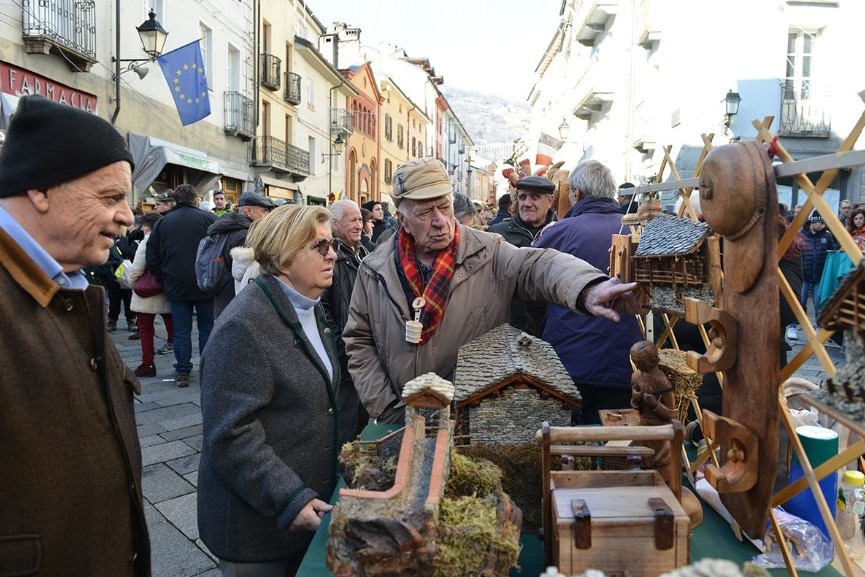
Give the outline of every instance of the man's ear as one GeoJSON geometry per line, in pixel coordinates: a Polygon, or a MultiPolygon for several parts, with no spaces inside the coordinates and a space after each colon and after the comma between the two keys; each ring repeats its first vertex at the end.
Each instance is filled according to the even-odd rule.
{"type": "Polygon", "coordinates": [[[43,213],[47,212],[50,205],[50,202],[48,193],[49,189],[46,188],[42,189],[28,189],[26,195],[38,212],[43,213]]]}

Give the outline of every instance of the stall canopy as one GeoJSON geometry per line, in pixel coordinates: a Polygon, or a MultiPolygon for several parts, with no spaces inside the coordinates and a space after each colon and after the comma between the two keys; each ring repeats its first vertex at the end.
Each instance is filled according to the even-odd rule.
{"type": "Polygon", "coordinates": [[[7,129],[8,127],[11,116],[16,110],[19,98],[18,96],[5,93],[0,93],[0,129],[7,129]]]}
{"type": "Polygon", "coordinates": [[[157,177],[167,164],[171,164],[191,169],[188,173],[188,184],[192,184],[199,190],[207,190],[224,172],[218,162],[208,158],[207,153],[189,148],[148,136],[135,134],[131,132],[128,134],[129,146],[135,165],[132,176],[133,184],[140,190],[145,190],[157,177]]]}

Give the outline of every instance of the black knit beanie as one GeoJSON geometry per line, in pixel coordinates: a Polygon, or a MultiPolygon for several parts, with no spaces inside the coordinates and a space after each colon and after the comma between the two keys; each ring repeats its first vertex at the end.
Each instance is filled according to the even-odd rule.
{"type": "Polygon", "coordinates": [[[67,105],[58,104],[40,96],[24,96],[19,99],[18,106],[12,117],[0,155],[0,198],[24,194],[27,190],[45,188],[73,180],[118,161],[127,161],[131,167],[135,165],[123,138],[111,124],[98,116],[67,105]]]}

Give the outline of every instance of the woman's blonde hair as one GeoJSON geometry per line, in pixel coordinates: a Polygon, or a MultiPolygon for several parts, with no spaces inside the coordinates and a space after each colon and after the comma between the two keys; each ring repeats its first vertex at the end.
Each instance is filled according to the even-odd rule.
{"type": "Polygon", "coordinates": [[[316,238],[319,224],[330,224],[331,216],[327,209],[317,206],[307,206],[287,204],[274,209],[268,216],[256,221],[250,228],[246,241],[246,245],[253,248],[256,260],[264,271],[275,275],[289,267],[298,253],[316,238]]]}

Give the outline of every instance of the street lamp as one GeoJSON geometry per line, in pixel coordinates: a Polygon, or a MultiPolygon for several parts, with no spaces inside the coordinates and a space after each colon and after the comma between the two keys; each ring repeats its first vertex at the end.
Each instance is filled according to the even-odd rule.
{"type": "MultiPolygon", "coordinates": [[[[134,71],[142,80],[148,73],[148,68],[140,63],[152,62],[162,54],[168,33],[156,18],[155,12],[151,9],[148,19],[136,28],[144,51],[150,57],[146,59],[115,59],[119,62],[125,62],[129,63],[125,70],[121,71],[120,74],[130,71],[134,71]]],[[[119,29],[118,32],[118,41],[117,52],[119,55],[119,29]]]]}
{"type": "Polygon", "coordinates": [[[111,121],[113,125],[120,113],[120,86],[121,74],[132,70],[142,80],[150,70],[141,63],[152,62],[161,55],[164,48],[168,33],[156,19],[156,13],[151,9],[148,15],[148,19],[136,28],[144,51],[150,58],[144,59],[120,59],[121,33],[120,11],[118,7],[115,11],[115,55],[113,59],[115,66],[113,77],[115,88],[115,96],[114,100],[115,108],[111,121]],[[126,70],[121,70],[121,63],[128,63],[126,70]]]}
{"type": "Polygon", "coordinates": [[[730,90],[726,95],[724,100],[725,104],[725,119],[724,124],[725,128],[724,133],[726,134],[734,116],[738,113],[741,98],[739,94],[730,90]]]}
{"type": "Polygon", "coordinates": [[[563,117],[562,123],[558,126],[558,130],[559,134],[561,140],[566,141],[570,133],[571,128],[567,122],[566,118],[563,117]]]}
{"type": "Polygon", "coordinates": [[[341,155],[344,149],[345,145],[345,140],[343,139],[341,134],[338,134],[336,139],[332,143],[332,149],[336,152],[332,153],[322,153],[322,163],[324,163],[326,157],[339,156],[341,155]]]}

